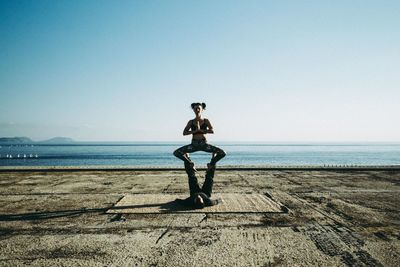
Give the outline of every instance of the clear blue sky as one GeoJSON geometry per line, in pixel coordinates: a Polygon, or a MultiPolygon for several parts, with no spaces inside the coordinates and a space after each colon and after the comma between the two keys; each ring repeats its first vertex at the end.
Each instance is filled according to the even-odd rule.
{"type": "Polygon", "coordinates": [[[192,102],[206,102],[208,107],[204,114],[214,124],[215,134],[208,137],[212,141],[400,141],[400,127],[398,121],[400,108],[400,1],[167,1],[97,1],[66,0],[0,1],[0,136],[27,136],[37,140],[66,135],[77,140],[132,141],[148,140],[189,142],[191,136],[182,136],[183,127],[194,115],[189,107],[192,102]]]}

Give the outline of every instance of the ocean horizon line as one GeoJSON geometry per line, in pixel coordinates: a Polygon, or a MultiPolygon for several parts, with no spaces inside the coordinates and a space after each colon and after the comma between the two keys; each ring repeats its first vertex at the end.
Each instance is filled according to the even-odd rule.
{"type": "MultiPolygon", "coordinates": [[[[251,146],[361,146],[366,145],[370,146],[377,145],[381,146],[384,145],[400,145],[400,141],[226,141],[211,140],[207,141],[212,144],[214,143],[216,144],[238,146],[242,145],[251,146]]],[[[42,143],[39,141],[35,141],[31,143],[22,143],[14,142],[4,143],[0,143],[0,146],[7,146],[12,145],[23,146],[27,145],[44,146],[99,146],[103,145],[118,146],[131,146],[140,145],[138,146],[146,145],[155,146],[159,145],[163,146],[168,145],[181,145],[188,144],[192,141],[189,140],[185,141],[156,141],[152,140],[148,141],[97,141],[93,140],[91,141],[76,141],[65,143],[62,142],[58,143],[42,143]]]]}

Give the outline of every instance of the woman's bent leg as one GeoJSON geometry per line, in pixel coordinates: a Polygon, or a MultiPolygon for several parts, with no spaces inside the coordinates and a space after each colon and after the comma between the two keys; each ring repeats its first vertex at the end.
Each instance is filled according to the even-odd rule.
{"type": "Polygon", "coordinates": [[[192,162],[188,156],[187,157],[186,153],[190,153],[195,152],[194,146],[190,144],[181,147],[177,149],[173,152],[174,156],[175,156],[182,160],[186,163],[192,163],[192,162]]]}
{"type": "Polygon", "coordinates": [[[226,156],[226,152],[220,148],[209,144],[206,144],[205,149],[204,151],[213,153],[213,156],[210,163],[212,165],[214,165],[220,160],[224,157],[226,156]]]}

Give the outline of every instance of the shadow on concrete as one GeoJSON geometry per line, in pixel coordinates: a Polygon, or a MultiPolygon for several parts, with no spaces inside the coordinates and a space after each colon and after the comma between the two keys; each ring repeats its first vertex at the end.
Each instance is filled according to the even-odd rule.
{"type": "Polygon", "coordinates": [[[28,213],[14,214],[0,214],[0,221],[15,221],[36,220],[40,220],[56,218],[63,217],[74,216],[82,214],[95,213],[105,213],[109,210],[121,210],[122,214],[124,209],[138,209],[154,207],[160,207],[160,213],[173,213],[181,211],[193,210],[191,207],[185,206],[175,200],[164,203],[158,203],[137,205],[121,206],[116,207],[96,208],[84,208],[72,210],[46,211],[28,213]]]}
{"type": "Polygon", "coordinates": [[[35,212],[31,213],[11,214],[0,214],[0,221],[14,221],[35,220],[39,220],[55,218],[73,216],[88,213],[104,212],[108,210],[108,208],[91,208],[93,209],[81,208],[83,209],[70,210],[48,211],[35,212]]]}
{"type": "MultiPolygon", "coordinates": [[[[192,210],[198,210],[194,208],[183,204],[183,201],[179,201],[178,199],[176,200],[163,203],[156,203],[148,204],[132,205],[122,206],[112,207],[109,209],[110,211],[122,209],[131,209],[129,210],[136,209],[143,209],[147,208],[158,207],[160,211],[155,213],[176,213],[176,212],[192,210]]],[[[131,211],[130,211],[129,213],[136,213],[131,211]]],[[[139,212],[142,213],[144,212],[139,212]]]]}

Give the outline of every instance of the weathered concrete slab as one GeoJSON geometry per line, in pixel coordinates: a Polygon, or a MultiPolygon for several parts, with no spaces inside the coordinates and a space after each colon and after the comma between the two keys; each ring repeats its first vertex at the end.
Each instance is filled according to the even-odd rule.
{"type": "Polygon", "coordinates": [[[75,171],[26,171],[0,172],[0,266],[169,266],[173,267],[206,265],[219,266],[336,266],[340,267],[359,266],[400,266],[400,171],[390,169],[369,171],[334,170],[226,170],[218,169],[214,179],[214,198],[221,194],[259,194],[283,204],[289,209],[287,213],[210,213],[203,210],[199,213],[124,213],[122,208],[118,213],[105,213],[125,196],[137,194],[182,195],[186,196],[188,188],[186,172],[175,170],[75,171]]]}
{"type": "Polygon", "coordinates": [[[282,213],[283,211],[280,204],[265,195],[259,194],[245,194],[223,193],[213,195],[213,199],[221,199],[223,202],[217,205],[200,209],[192,209],[182,206],[174,200],[178,198],[183,199],[187,197],[187,195],[165,194],[130,194],[125,196],[112,208],[107,211],[107,213],[190,213],[282,213]]]}

